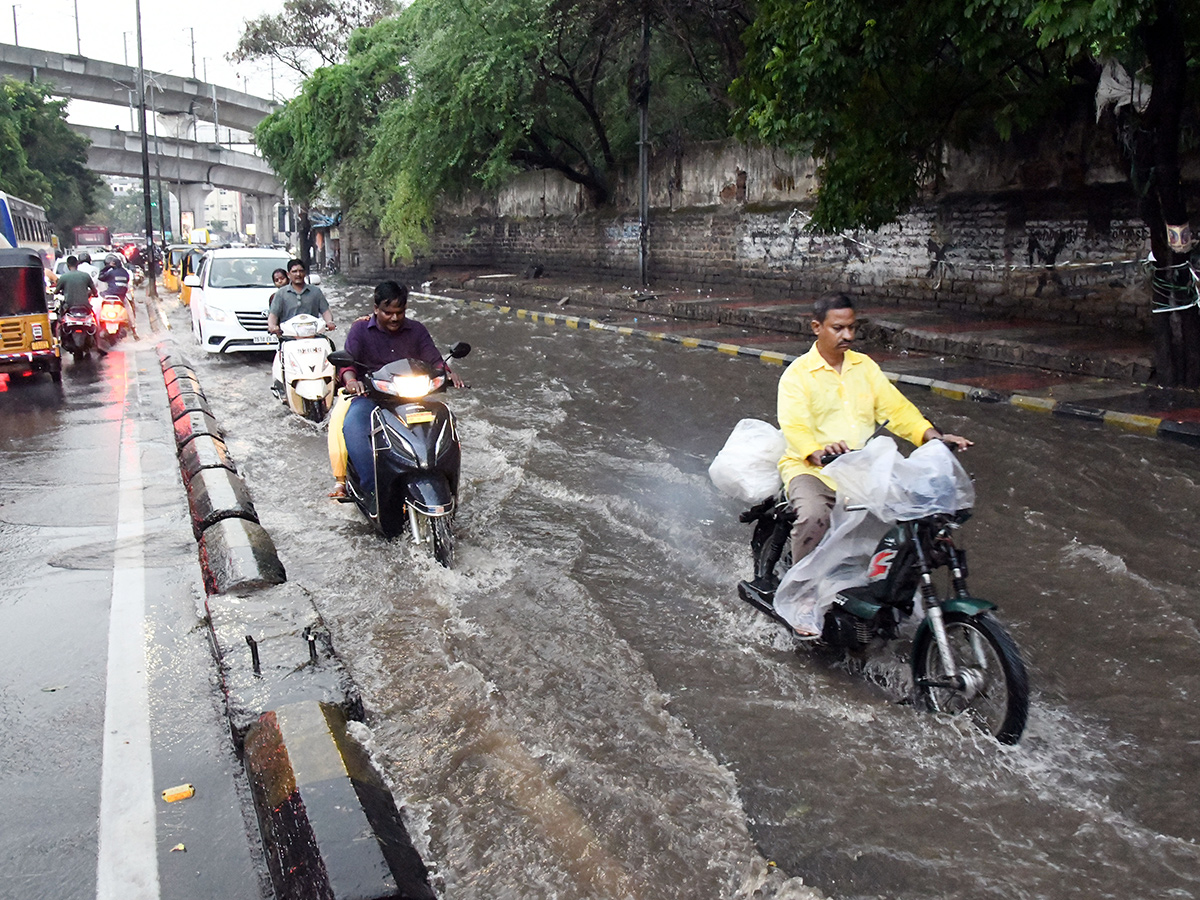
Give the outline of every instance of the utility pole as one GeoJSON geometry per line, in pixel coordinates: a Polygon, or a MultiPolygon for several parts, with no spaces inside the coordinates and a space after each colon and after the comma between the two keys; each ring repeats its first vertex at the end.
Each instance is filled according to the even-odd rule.
{"type": "Polygon", "coordinates": [[[14,46],[20,47],[19,46],[17,11],[17,4],[12,4],[12,13],[14,36],[14,46]]]}
{"type": "Polygon", "coordinates": [[[146,239],[148,296],[157,300],[156,270],[153,221],[151,199],[147,128],[146,126],[145,73],[143,61],[143,45],[140,0],[136,0],[137,42],[139,105],[139,113],[141,129],[142,181],[143,187],[146,239]]]}
{"type": "Polygon", "coordinates": [[[195,50],[194,27],[189,27],[189,31],[191,36],[191,52],[192,74],[193,81],[196,77],[196,59],[195,50]]]}
{"type": "Polygon", "coordinates": [[[77,56],[82,56],[81,49],[80,27],[79,23],[78,0],[74,0],[74,12],[77,48],[77,56]]]}
{"type": "Polygon", "coordinates": [[[640,276],[642,285],[648,285],[649,180],[648,171],[649,158],[648,137],[648,105],[650,86],[650,69],[649,64],[650,42],[650,14],[648,4],[643,19],[641,56],[639,64],[641,81],[638,92],[639,138],[638,142],[639,152],[639,260],[640,276]]]}

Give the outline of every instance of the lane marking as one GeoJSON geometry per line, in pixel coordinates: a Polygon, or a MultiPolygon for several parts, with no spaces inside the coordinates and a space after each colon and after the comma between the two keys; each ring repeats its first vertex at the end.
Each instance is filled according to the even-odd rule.
{"type": "Polygon", "coordinates": [[[157,900],[160,895],[156,843],[156,831],[145,644],[145,569],[143,479],[140,463],[137,423],[128,407],[130,383],[136,383],[134,353],[126,351],[124,378],[119,385],[122,414],[118,484],[118,507],[109,630],[100,802],[96,900],[157,900]]]}

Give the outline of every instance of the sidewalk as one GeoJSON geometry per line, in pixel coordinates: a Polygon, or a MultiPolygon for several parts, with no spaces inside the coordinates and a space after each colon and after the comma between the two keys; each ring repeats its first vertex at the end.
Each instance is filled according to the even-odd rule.
{"type": "MultiPolygon", "coordinates": [[[[1013,404],[1200,444],[1200,392],[1150,386],[1151,348],[1150,336],[1031,320],[986,318],[977,314],[860,304],[858,308],[862,346],[899,382],[920,386],[951,396],[1013,404]]],[[[810,315],[812,298],[768,299],[747,294],[635,288],[629,285],[550,278],[528,279],[514,273],[441,269],[422,288],[430,293],[493,301],[506,307],[519,303],[551,320],[574,317],[657,339],[757,356],[768,362],[785,364],[811,346],[810,315]]]]}

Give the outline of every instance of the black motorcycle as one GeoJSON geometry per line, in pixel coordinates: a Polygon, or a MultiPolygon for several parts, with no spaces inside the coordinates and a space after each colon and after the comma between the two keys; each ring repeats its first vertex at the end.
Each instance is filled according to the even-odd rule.
{"type": "MultiPolygon", "coordinates": [[[[895,522],[878,543],[861,580],[867,583],[839,590],[825,615],[818,643],[859,656],[900,636],[901,623],[915,614],[922,616],[912,643],[910,663],[917,702],[931,712],[953,715],[966,714],[977,726],[1005,744],[1016,744],[1025,728],[1029,703],[1028,676],[1017,646],[1005,628],[993,617],[994,603],[972,596],[968,589],[966,553],[954,543],[954,532],[970,517],[970,509],[939,512],[895,522]],[[949,572],[948,588],[940,592],[934,573],[942,568],[949,572]]],[[[775,593],[791,561],[789,538],[795,515],[783,494],[760,502],[738,518],[754,525],[751,547],[755,578],[738,584],[739,597],[791,629],[775,607],[775,593]]]]}
{"type": "MultiPolygon", "coordinates": [[[[369,414],[374,486],[371,490],[351,459],[346,477],[347,500],[355,503],[380,534],[391,539],[407,530],[415,543],[426,545],[440,564],[450,567],[454,556],[453,516],[456,510],[461,458],[461,447],[453,413],[442,403],[426,398],[445,389],[450,380],[447,373],[417,359],[397,360],[362,378],[374,407],[369,414]]],[[[362,367],[344,350],[329,354],[328,360],[338,367],[362,367]]],[[[470,354],[471,346],[461,341],[452,346],[446,358],[460,359],[470,354]]]]}
{"type": "Polygon", "coordinates": [[[97,342],[97,325],[94,313],[90,306],[74,306],[63,309],[58,319],[58,334],[61,347],[64,352],[70,352],[76,362],[80,362],[85,356],[89,356],[92,350],[99,349],[97,342]]]}

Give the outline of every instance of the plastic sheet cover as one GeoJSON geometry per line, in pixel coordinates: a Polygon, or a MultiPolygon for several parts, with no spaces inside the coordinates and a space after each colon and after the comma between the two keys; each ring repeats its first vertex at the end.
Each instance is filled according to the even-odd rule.
{"type": "Polygon", "coordinates": [[[971,508],[974,503],[974,488],[969,476],[942,441],[930,441],[904,459],[892,438],[880,436],[870,441],[861,451],[844,454],[824,468],[838,485],[838,501],[832,513],[830,529],[815,549],[786,573],[775,594],[775,610],[795,628],[804,632],[819,632],[829,606],[840,590],[866,584],[867,565],[880,539],[895,522],[971,508]]]}

